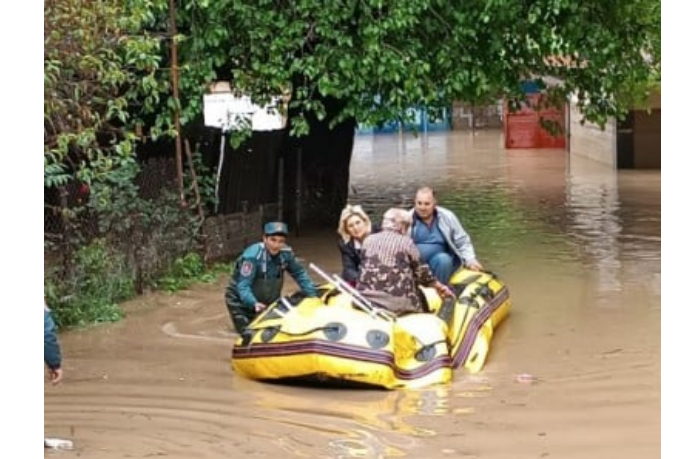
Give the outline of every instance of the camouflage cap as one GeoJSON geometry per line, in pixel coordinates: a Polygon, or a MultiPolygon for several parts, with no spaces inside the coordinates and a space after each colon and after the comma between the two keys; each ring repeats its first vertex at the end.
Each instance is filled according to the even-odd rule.
{"type": "Polygon", "coordinates": [[[286,223],[282,222],[269,222],[264,225],[264,233],[266,236],[275,235],[281,235],[288,236],[288,227],[286,223]]]}

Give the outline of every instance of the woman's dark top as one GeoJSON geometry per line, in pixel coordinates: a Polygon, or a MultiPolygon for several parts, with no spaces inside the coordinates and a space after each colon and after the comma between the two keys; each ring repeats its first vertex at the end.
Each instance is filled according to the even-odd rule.
{"type": "Polygon", "coordinates": [[[347,282],[354,286],[359,276],[359,268],[361,260],[360,249],[355,247],[355,239],[351,239],[347,242],[339,241],[339,247],[341,254],[342,270],[341,277],[347,282]]]}
{"type": "MultiPolygon", "coordinates": [[[[341,278],[355,287],[356,282],[359,277],[359,268],[361,261],[361,257],[360,248],[355,247],[355,242],[352,238],[347,242],[339,240],[339,247],[341,254],[342,269],[341,278]]],[[[378,233],[381,229],[380,225],[372,223],[371,228],[371,233],[378,233]]]]}

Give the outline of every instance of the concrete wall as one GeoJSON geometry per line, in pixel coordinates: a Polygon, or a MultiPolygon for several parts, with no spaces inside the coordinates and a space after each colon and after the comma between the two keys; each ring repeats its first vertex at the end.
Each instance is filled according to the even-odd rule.
{"type": "Polygon", "coordinates": [[[204,224],[203,231],[206,245],[205,256],[206,261],[230,261],[249,245],[262,239],[262,228],[265,221],[277,220],[278,206],[276,202],[258,207],[257,211],[217,215],[207,218],[204,224]]]}
{"type": "Polygon", "coordinates": [[[590,159],[617,169],[621,168],[644,169],[661,169],[661,97],[660,90],[656,90],[642,105],[633,108],[627,120],[621,123],[622,128],[618,131],[618,122],[614,119],[610,119],[602,131],[595,125],[587,123],[581,127],[580,120],[581,114],[575,105],[575,100],[571,100],[569,112],[569,140],[568,147],[571,157],[578,157],[590,159]]]}
{"type": "Polygon", "coordinates": [[[578,156],[617,168],[617,153],[616,144],[617,140],[616,131],[616,123],[614,119],[608,121],[603,130],[596,125],[587,122],[582,126],[580,122],[582,115],[573,102],[569,104],[569,140],[568,147],[571,156],[578,156]]]}

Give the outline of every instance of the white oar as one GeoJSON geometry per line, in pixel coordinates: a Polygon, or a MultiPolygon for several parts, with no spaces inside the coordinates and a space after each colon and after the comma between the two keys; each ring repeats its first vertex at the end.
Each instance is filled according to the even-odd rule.
{"type": "Polygon", "coordinates": [[[286,310],[283,310],[283,309],[279,307],[275,308],[275,311],[283,317],[285,317],[289,311],[291,311],[293,307],[289,301],[284,297],[280,297],[280,302],[285,306],[286,310]]]}
{"type": "Polygon", "coordinates": [[[356,289],[345,281],[339,276],[335,273],[333,277],[340,286],[348,293],[356,298],[364,304],[367,308],[372,310],[378,315],[382,316],[388,320],[392,320],[396,317],[389,311],[383,309],[377,308],[365,297],[356,289]]]}
{"type": "Polygon", "coordinates": [[[331,277],[312,262],[309,266],[328,282],[332,284],[342,292],[348,294],[356,305],[373,317],[378,316],[386,320],[393,320],[393,317],[386,311],[374,307],[369,300],[364,297],[356,290],[350,286],[341,279],[337,278],[335,279],[331,277]]]}

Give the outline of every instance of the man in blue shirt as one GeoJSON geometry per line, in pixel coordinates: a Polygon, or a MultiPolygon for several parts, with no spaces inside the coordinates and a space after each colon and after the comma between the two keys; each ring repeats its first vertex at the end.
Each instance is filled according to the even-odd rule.
{"type": "Polygon", "coordinates": [[[477,259],[471,240],[454,213],[437,205],[437,201],[434,191],[428,187],[421,187],[416,193],[414,207],[411,211],[413,218],[410,234],[421,254],[421,261],[428,264],[437,279],[442,283],[447,285],[452,274],[459,268],[463,266],[476,271],[482,271],[483,267],[477,259]]]}
{"type": "Polygon", "coordinates": [[[253,244],[244,250],[234,263],[231,278],[225,294],[226,305],[235,328],[238,333],[242,333],[252,320],[271,303],[280,297],[283,285],[285,271],[289,272],[304,293],[308,296],[317,296],[317,291],[313,282],[306,271],[287,244],[288,228],[284,222],[270,222],[265,224],[262,242],[253,244]]]}

